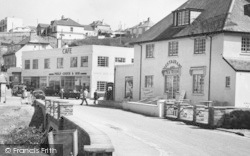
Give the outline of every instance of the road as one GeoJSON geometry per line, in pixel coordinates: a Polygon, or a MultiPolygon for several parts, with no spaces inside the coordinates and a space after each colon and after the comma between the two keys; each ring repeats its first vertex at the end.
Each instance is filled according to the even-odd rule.
{"type": "Polygon", "coordinates": [[[149,117],[133,113],[117,109],[97,107],[92,105],[88,106],[79,106],[80,101],[76,101],[74,108],[74,115],[79,118],[80,118],[86,122],[90,123],[104,132],[109,136],[115,148],[114,156],[119,156],[190,156],[234,156],[238,155],[243,156],[248,156],[250,153],[250,139],[248,138],[229,133],[213,130],[204,129],[194,126],[185,124],[181,122],[173,121],[151,117],[149,117]]]}

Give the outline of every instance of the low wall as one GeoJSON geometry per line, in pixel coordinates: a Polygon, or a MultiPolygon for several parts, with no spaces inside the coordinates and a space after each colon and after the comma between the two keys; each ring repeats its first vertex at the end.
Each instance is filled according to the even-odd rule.
{"type": "Polygon", "coordinates": [[[73,112],[69,111],[65,112],[66,107],[62,107],[64,106],[68,106],[64,101],[64,105],[60,105],[60,101],[53,102],[52,100],[45,100],[46,102],[42,100],[36,100],[34,104],[38,107],[42,107],[42,111],[43,115],[45,112],[44,119],[44,124],[46,129],[52,128],[57,131],[60,132],[60,130],[68,130],[77,129],[78,135],[78,155],[87,155],[89,156],[99,154],[109,156],[111,156],[114,150],[114,148],[108,136],[103,132],[94,127],[90,124],[81,120],[73,115],[73,112]],[[64,110],[61,113],[60,110],[64,110]],[[64,108],[64,109],[61,109],[61,107],[64,108]],[[51,107],[56,107],[54,108],[51,107]]]}

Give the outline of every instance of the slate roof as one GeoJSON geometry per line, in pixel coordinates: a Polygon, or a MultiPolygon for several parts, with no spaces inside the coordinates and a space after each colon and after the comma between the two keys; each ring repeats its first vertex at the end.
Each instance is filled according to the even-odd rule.
{"type": "Polygon", "coordinates": [[[67,26],[82,27],[84,26],[80,24],[69,18],[65,18],[63,19],[51,21],[51,25],[53,26],[58,25],[67,26]]]}
{"type": "Polygon", "coordinates": [[[232,58],[224,58],[225,61],[236,71],[243,71],[247,72],[250,71],[250,59],[246,59],[232,58]]]}
{"type": "Polygon", "coordinates": [[[84,29],[85,30],[90,31],[94,31],[93,27],[92,27],[89,25],[83,25],[84,29]]]}
{"type": "Polygon", "coordinates": [[[47,24],[39,23],[37,27],[40,26],[41,28],[45,28],[49,27],[49,24],[47,24]]]}
{"type": "Polygon", "coordinates": [[[246,0],[189,0],[181,6],[174,11],[185,9],[196,9],[201,10],[201,14],[196,18],[196,20],[189,25],[181,26],[173,26],[173,13],[168,15],[152,27],[147,31],[133,43],[139,43],[155,41],[165,40],[188,36],[192,36],[204,34],[220,32],[224,31],[243,32],[250,32],[250,17],[245,15],[244,16],[244,11],[243,6],[250,3],[246,0]]]}

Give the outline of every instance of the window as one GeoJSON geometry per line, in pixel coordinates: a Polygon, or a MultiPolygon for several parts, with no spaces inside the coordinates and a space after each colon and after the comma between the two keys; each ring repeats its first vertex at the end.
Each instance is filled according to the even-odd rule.
{"type": "Polygon", "coordinates": [[[88,56],[82,56],[81,59],[81,67],[88,67],[88,56]]]}
{"type": "Polygon", "coordinates": [[[146,47],[146,58],[153,58],[154,56],[154,44],[147,44],[146,47]]]}
{"type": "Polygon", "coordinates": [[[226,78],[226,82],[225,86],[226,88],[230,88],[230,77],[228,75],[226,78]]]}
{"type": "Polygon", "coordinates": [[[57,68],[63,68],[63,58],[57,58],[57,68]]]}
{"type": "Polygon", "coordinates": [[[120,58],[116,57],[115,60],[115,62],[123,62],[124,63],[125,62],[125,58],[120,58]]]}
{"type": "Polygon", "coordinates": [[[132,57],[131,62],[132,63],[134,63],[134,59],[132,57]]]}
{"type": "Polygon", "coordinates": [[[186,25],[190,23],[190,11],[188,10],[182,10],[184,11],[179,11],[174,13],[174,25],[177,26],[186,25]]]}
{"type": "Polygon", "coordinates": [[[206,39],[204,38],[198,38],[194,39],[194,54],[204,54],[205,53],[206,43],[206,39]]]}
{"type": "Polygon", "coordinates": [[[241,49],[242,53],[250,53],[250,37],[242,37],[242,42],[241,49]]]}
{"type": "Polygon", "coordinates": [[[152,88],[153,86],[153,76],[151,75],[149,76],[145,76],[145,88],[152,88]]]}
{"type": "Polygon", "coordinates": [[[106,86],[107,82],[103,81],[97,81],[97,91],[105,91],[106,90],[106,86]]]}
{"type": "Polygon", "coordinates": [[[204,92],[204,75],[202,74],[193,74],[193,93],[198,94],[203,94],[204,92]]]}
{"type": "Polygon", "coordinates": [[[77,57],[71,57],[70,60],[70,67],[77,67],[77,57]]]}
{"type": "Polygon", "coordinates": [[[98,56],[98,66],[103,67],[108,67],[108,62],[109,64],[108,60],[108,57],[98,56]]]}
{"type": "Polygon", "coordinates": [[[34,59],[33,62],[33,69],[38,69],[38,59],[34,59]]]}
{"type": "Polygon", "coordinates": [[[73,27],[70,27],[70,31],[73,32],[73,27]]]}
{"type": "Polygon", "coordinates": [[[50,69],[50,59],[44,59],[44,69],[50,69]]]}
{"type": "Polygon", "coordinates": [[[178,56],[178,42],[176,41],[171,41],[173,42],[169,42],[169,56],[178,56]]]}
{"type": "Polygon", "coordinates": [[[25,69],[30,69],[30,60],[25,60],[25,69]]]}

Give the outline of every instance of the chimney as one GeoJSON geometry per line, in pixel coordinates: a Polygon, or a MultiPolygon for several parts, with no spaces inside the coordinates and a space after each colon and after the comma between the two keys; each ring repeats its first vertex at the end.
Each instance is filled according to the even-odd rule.
{"type": "Polygon", "coordinates": [[[150,18],[149,16],[147,21],[150,22],[150,18]]]}
{"type": "Polygon", "coordinates": [[[57,48],[62,48],[62,39],[60,38],[58,39],[57,40],[57,48]]]}
{"type": "Polygon", "coordinates": [[[61,17],[62,21],[64,19],[64,15],[62,15],[61,17]]]}

